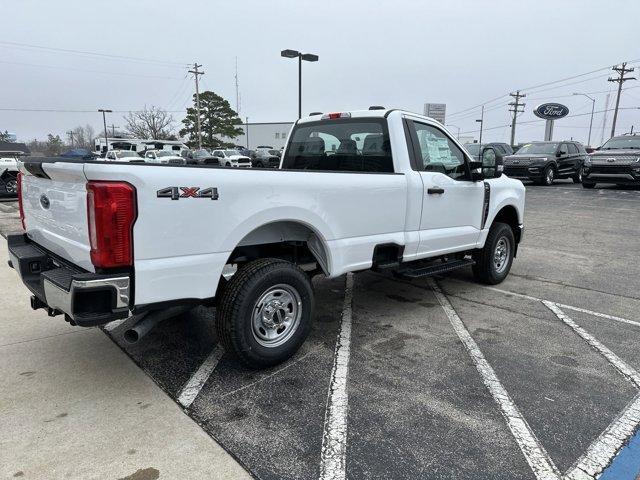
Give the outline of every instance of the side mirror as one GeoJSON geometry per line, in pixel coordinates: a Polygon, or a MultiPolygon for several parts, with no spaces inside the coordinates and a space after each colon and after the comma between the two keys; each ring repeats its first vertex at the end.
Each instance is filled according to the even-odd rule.
{"type": "Polygon", "coordinates": [[[561,157],[567,155],[568,152],[564,151],[560,150],[562,151],[560,151],[556,153],[556,157],[561,157]]]}
{"type": "Polygon", "coordinates": [[[497,154],[494,148],[490,147],[485,147],[481,153],[481,157],[482,161],[477,163],[481,163],[481,177],[484,179],[498,178],[502,175],[504,166],[502,157],[497,154]]]}

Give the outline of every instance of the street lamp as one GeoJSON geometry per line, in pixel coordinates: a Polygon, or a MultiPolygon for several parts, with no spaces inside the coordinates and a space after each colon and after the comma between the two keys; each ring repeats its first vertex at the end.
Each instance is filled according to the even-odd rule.
{"type": "Polygon", "coordinates": [[[302,61],[315,62],[319,59],[318,55],[308,53],[304,54],[294,50],[286,49],[281,51],[281,56],[287,58],[298,58],[298,78],[299,82],[298,109],[298,119],[301,119],[302,108],[301,104],[302,100],[302,61]]]}
{"type": "Polygon", "coordinates": [[[595,99],[586,94],[574,92],[572,95],[576,96],[574,95],[584,96],[590,99],[592,103],[589,131],[588,138],[588,143],[587,141],[588,146],[591,146],[590,140],[591,138],[592,127],[594,111],[595,103],[595,99]]]}
{"type": "Polygon", "coordinates": [[[460,127],[452,124],[448,124],[444,126],[453,127],[457,129],[457,134],[456,139],[459,140],[460,132],[460,127]]]}
{"type": "Polygon", "coordinates": [[[108,136],[106,122],[106,113],[112,113],[112,110],[108,109],[98,109],[98,112],[101,112],[103,117],[104,130],[105,138],[105,151],[108,151],[108,136]]]}

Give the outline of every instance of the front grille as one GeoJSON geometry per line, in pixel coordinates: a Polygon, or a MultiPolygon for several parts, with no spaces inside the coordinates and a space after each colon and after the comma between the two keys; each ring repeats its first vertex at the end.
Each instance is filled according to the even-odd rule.
{"type": "Polygon", "coordinates": [[[525,158],[521,157],[517,158],[510,158],[508,157],[504,159],[504,164],[505,166],[509,166],[516,165],[514,166],[523,165],[529,165],[534,160],[530,158],[525,158]]]}
{"type": "Polygon", "coordinates": [[[512,166],[505,166],[504,171],[504,173],[508,176],[512,176],[516,177],[521,176],[527,176],[529,175],[528,168],[526,167],[512,166]]]}
{"type": "Polygon", "coordinates": [[[604,165],[592,165],[589,171],[591,175],[592,174],[596,174],[600,173],[605,174],[631,174],[632,170],[628,166],[620,165],[610,164],[606,166],[604,165]]]}
{"type": "Polygon", "coordinates": [[[628,165],[638,163],[639,156],[631,155],[618,155],[614,156],[600,155],[595,156],[591,156],[591,160],[593,164],[602,165],[628,165]]]}
{"type": "Polygon", "coordinates": [[[184,163],[184,161],[183,160],[175,159],[171,159],[167,162],[170,164],[175,165],[183,165],[184,163]]]}

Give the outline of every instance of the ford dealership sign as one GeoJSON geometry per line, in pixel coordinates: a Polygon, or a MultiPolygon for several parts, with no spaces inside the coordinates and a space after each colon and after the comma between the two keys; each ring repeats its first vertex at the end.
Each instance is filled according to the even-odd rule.
{"type": "Polygon", "coordinates": [[[535,108],[534,113],[537,117],[547,120],[554,120],[562,118],[568,115],[569,111],[568,107],[561,104],[555,103],[547,103],[539,105],[535,108]]]}

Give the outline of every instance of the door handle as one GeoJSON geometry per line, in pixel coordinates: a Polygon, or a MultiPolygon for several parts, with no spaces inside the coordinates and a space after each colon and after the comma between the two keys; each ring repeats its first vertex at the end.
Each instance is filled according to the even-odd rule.
{"type": "Polygon", "coordinates": [[[430,194],[444,194],[444,189],[440,187],[431,187],[433,188],[428,188],[427,193],[430,194]]]}

